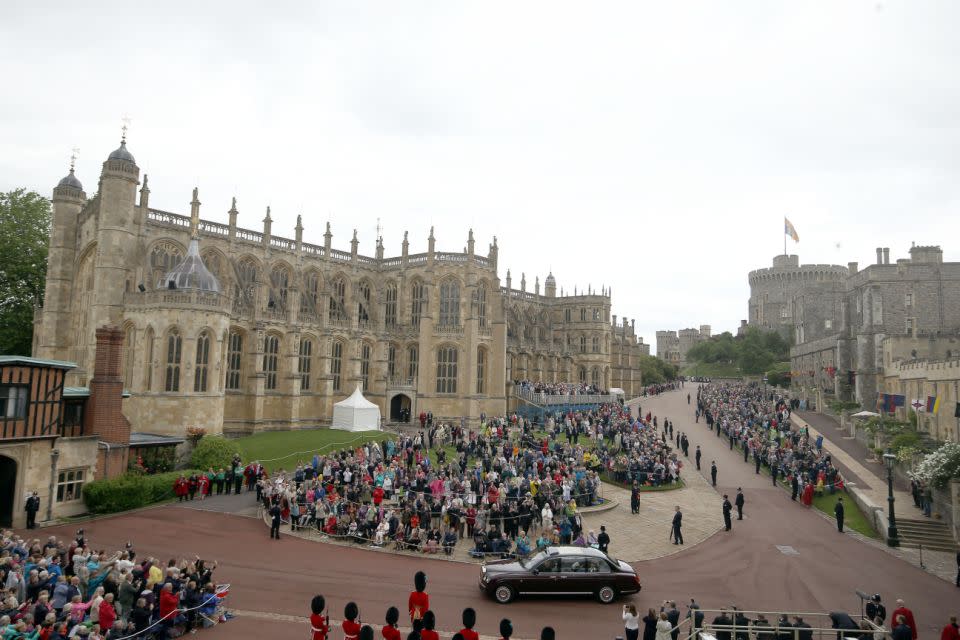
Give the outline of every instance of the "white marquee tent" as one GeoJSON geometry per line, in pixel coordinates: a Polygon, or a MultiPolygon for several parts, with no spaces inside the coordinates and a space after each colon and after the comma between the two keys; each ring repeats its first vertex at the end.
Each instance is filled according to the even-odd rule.
{"type": "Polygon", "coordinates": [[[358,385],[350,397],[334,405],[333,417],[331,427],[337,429],[351,431],[380,430],[380,410],[378,406],[365,399],[358,385]]]}

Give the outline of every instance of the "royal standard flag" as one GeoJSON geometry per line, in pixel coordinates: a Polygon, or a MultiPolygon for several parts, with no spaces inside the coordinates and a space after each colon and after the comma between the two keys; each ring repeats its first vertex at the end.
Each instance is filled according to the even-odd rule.
{"type": "Polygon", "coordinates": [[[927,396],[926,411],[932,414],[936,414],[939,408],[939,398],[936,396],[927,396]]]}
{"type": "Polygon", "coordinates": [[[799,242],[799,237],[794,227],[790,221],[786,217],[784,218],[785,228],[785,234],[791,237],[795,242],[799,242]]]}

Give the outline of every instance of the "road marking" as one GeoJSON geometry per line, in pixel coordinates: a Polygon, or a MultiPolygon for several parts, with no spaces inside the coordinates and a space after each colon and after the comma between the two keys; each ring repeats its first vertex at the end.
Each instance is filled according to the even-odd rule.
{"type": "Polygon", "coordinates": [[[776,545],[776,547],[783,555],[792,556],[796,556],[800,553],[793,547],[789,545],[776,545]]]}

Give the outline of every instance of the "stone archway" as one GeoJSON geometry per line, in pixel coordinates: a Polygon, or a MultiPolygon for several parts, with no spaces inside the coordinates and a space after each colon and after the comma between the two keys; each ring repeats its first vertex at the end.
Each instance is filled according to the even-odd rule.
{"type": "Polygon", "coordinates": [[[13,524],[13,519],[15,503],[15,495],[17,480],[17,462],[12,458],[0,454],[0,526],[5,527],[11,527],[13,524]]]}
{"type": "Polygon", "coordinates": [[[402,414],[405,412],[412,412],[412,405],[410,397],[404,394],[397,394],[391,399],[390,406],[390,420],[393,422],[400,422],[404,417],[409,421],[409,413],[405,416],[402,414]]]}

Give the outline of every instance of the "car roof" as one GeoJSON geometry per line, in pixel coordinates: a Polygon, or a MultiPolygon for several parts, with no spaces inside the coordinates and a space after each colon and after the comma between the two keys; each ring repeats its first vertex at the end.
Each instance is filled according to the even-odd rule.
{"type": "Polygon", "coordinates": [[[548,556],[573,556],[571,555],[607,558],[607,555],[599,550],[588,547],[570,546],[551,546],[546,549],[548,556]]]}

